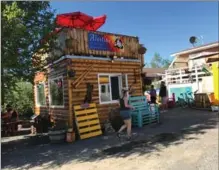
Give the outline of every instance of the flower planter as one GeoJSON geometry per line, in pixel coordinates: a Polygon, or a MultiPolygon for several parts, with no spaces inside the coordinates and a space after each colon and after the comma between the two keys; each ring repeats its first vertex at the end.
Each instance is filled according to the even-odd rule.
{"type": "Polygon", "coordinates": [[[63,143],[65,140],[66,135],[66,131],[64,130],[56,130],[54,131],[50,131],[48,132],[49,138],[52,144],[53,143],[63,143]]]}

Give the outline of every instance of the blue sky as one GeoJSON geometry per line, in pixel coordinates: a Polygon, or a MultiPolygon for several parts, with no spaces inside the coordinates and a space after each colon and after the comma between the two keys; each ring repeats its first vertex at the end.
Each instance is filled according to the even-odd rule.
{"type": "Polygon", "coordinates": [[[145,56],[145,61],[149,63],[151,58],[157,51],[162,57],[171,59],[170,54],[182,50],[193,47],[189,42],[189,36],[203,36],[204,43],[209,43],[218,41],[218,2],[145,2],[93,2],[62,2],[56,1],[51,3],[52,8],[56,10],[56,14],[80,11],[92,16],[99,16],[105,14],[107,15],[107,19],[105,25],[100,28],[99,31],[109,32],[123,34],[127,35],[138,36],[140,40],[140,43],[144,44],[148,50],[145,56]]]}

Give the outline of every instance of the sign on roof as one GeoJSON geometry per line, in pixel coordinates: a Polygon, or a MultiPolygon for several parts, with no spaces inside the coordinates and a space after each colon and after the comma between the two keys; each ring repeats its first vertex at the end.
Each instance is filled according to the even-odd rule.
{"type": "Polygon", "coordinates": [[[118,36],[107,34],[102,35],[97,33],[89,32],[88,35],[88,45],[89,49],[94,50],[106,51],[117,52],[124,52],[124,38],[122,36],[118,36]]]}

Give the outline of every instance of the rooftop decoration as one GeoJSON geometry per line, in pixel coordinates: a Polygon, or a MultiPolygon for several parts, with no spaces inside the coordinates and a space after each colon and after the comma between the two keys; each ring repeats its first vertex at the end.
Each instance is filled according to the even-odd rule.
{"type": "Polygon", "coordinates": [[[56,16],[56,22],[57,28],[54,30],[41,40],[41,43],[44,43],[50,37],[57,34],[58,33],[65,28],[78,28],[83,29],[89,31],[96,31],[105,23],[106,19],[106,15],[104,15],[97,17],[93,17],[81,12],[71,12],[73,13],[68,13],[60,14],[56,16]]]}
{"type": "Polygon", "coordinates": [[[57,26],[62,27],[75,28],[79,28],[84,29],[90,31],[95,31],[97,30],[105,23],[106,19],[106,15],[104,15],[97,17],[93,17],[81,12],[74,12],[70,13],[60,14],[56,16],[56,22],[57,26]]]}

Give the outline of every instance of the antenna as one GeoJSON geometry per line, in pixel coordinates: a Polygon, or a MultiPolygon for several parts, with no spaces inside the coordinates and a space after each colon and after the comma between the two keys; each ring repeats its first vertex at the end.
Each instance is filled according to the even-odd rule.
{"type": "Polygon", "coordinates": [[[204,43],[203,39],[204,39],[202,35],[200,35],[201,44],[203,45],[204,43]]]}
{"type": "Polygon", "coordinates": [[[196,44],[197,47],[199,45],[203,45],[204,43],[203,39],[204,39],[202,35],[201,34],[198,38],[195,36],[191,36],[189,40],[189,41],[193,46],[194,48],[196,44]]]}
{"type": "Polygon", "coordinates": [[[195,46],[195,45],[197,42],[197,37],[193,36],[191,36],[189,40],[189,41],[193,46],[194,48],[195,46]]]}

